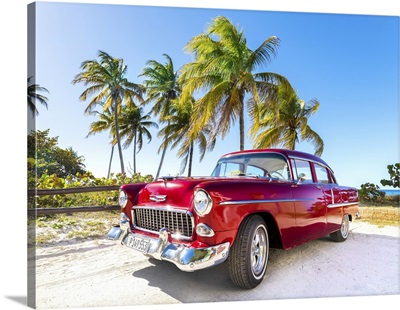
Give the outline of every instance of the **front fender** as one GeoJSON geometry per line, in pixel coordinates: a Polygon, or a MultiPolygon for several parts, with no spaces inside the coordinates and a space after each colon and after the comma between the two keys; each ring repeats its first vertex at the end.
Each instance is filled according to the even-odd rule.
{"type": "Polygon", "coordinates": [[[296,224],[294,203],[290,182],[271,182],[264,179],[244,180],[240,179],[231,181],[230,180],[204,183],[196,186],[207,191],[213,200],[213,207],[210,213],[198,220],[208,225],[220,235],[223,235],[227,240],[218,238],[212,241],[219,242],[233,242],[240,225],[245,218],[252,214],[264,214],[266,218],[272,218],[276,226],[277,232],[281,237],[283,244],[291,244],[291,240],[295,238],[295,228],[296,224]]]}
{"type": "Polygon", "coordinates": [[[126,206],[120,211],[126,214],[130,220],[130,224],[132,224],[132,207],[137,203],[137,199],[140,191],[148,184],[146,183],[136,183],[132,184],[126,184],[121,186],[120,189],[126,192],[128,196],[128,201],[126,206]]]}

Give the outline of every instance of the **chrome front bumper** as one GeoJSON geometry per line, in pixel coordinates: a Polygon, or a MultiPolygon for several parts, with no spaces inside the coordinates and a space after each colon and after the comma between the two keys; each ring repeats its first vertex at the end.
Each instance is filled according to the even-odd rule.
{"type": "Polygon", "coordinates": [[[121,225],[112,227],[108,234],[107,238],[110,240],[115,240],[119,243],[129,247],[155,259],[168,261],[176,265],[182,271],[190,272],[214,266],[223,262],[227,259],[229,252],[229,242],[224,243],[217,245],[204,248],[191,248],[183,244],[172,243],[170,232],[166,229],[161,229],[158,238],[153,238],[132,232],[129,226],[129,222],[121,222],[121,225]]]}

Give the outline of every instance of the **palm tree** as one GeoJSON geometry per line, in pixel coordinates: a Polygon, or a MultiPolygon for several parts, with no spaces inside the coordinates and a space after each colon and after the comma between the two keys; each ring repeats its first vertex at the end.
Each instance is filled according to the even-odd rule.
{"type": "Polygon", "coordinates": [[[31,79],[32,81],[33,76],[32,76],[27,79],[28,86],[27,91],[27,101],[28,107],[34,115],[38,115],[40,113],[39,112],[36,107],[35,102],[37,101],[46,107],[46,110],[48,107],[48,98],[38,93],[41,92],[45,92],[49,93],[49,91],[45,88],[37,84],[31,84],[31,79]]]}
{"type": "Polygon", "coordinates": [[[299,98],[296,92],[291,88],[287,88],[278,90],[278,101],[272,101],[261,110],[260,117],[261,117],[257,126],[261,131],[258,135],[254,131],[254,148],[266,148],[281,145],[282,147],[294,150],[297,142],[306,141],[314,145],[315,149],[315,155],[320,156],[324,148],[324,143],[322,139],[308,124],[308,118],[312,115],[316,113],[319,108],[320,104],[316,99],[310,100],[308,104],[299,98]]]}
{"type": "MultiPolygon", "coordinates": [[[[144,68],[141,76],[147,77],[143,82],[146,91],[147,97],[146,103],[153,102],[153,106],[150,112],[159,117],[159,123],[165,122],[165,117],[171,113],[171,109],[172,101],[178,97],[180,93],[180,88],[178,82],[178,75],[174,68],[173,62],[170,56],[166,54],[162,54],[166,58],[166,62],[162,64],[154,60],[150,60],[146,63],[147,67],[144,68]]],[[[155,177],[158,178],[164,161],[166,151],[168,147],[168,143],[162,143],[162,147],[160,150],[162,153],[159,166],[155,177]]],[[[164,142],[169,140],[167,136],[163,138],[164,142]]]]}
{"type": "Polygon", "coordinates": [[[85,166],[83,162],[85,160],[83,156],[79,156],[77,152],[72,149],[72,146],[65,149],[61,149],[55,150],[58,158],[56,166],[57,166],[57,172],[59,177],[65,178],[69,175],[76,175],[76,173],[82,174],[86,172],[85,166]]]}
{"type": "Polygon", "coordinates": [[[196,144],[198,145],[200,154],[200,162],[204,157],[206,151],[212,151],[216,143],[215,135],[213,131],[214,127],[212,122],[202,127],[201,131],[198,132],[196,136],[190,135],[191,127],[193,123],[192,120],[194,99],[192,98],[183,104],[176,100],[172,106],[172,113],[164,118],[167,123],[167,125],[159,131],[159,137],[168,137],[164,141],[160,148],[164,147],[170,144],[172,149],[179,146],[178,157],[182,159],[180,174],[183,174],[184,170],[188,167],[188,176],[191,176],[193,158],[194,146],[196,144]]]}
{"type": "Polygon", "coordinates": [[[184,47],[188,53],[194,53],[195,61],[183,66],[180,81],[183,85],[182,94],[182,100],[185,101],[197,91],[205,92],[204,96],[197,100],[194,107],[194,115],[196,115],[195,126],[193,127],[194,135],[215,115],[217,127],[216,131],[224,138],[237,119],[239,119],[240,139],[240,150],[244,150],[244,139],[245,95],[250,94],[247,108],[249,114],[253,119],[257,118],[258,107],[261,102],[272,98],[277,84],[287,82],[283,76],[271,72],[253,73],[256,68],[268,64],[277,53],[277,48],[280,42],[278,38],[274,36],[269,37],[256,49],[252,50],[248,47],[244,33],[240,31],[226,18],[218,15],[212,22],[205,33],[196,36],[184,47]]]}
{"type": "Polygon", "coordinates": [[[133,172],[136,173],[136,154],[142,149],[143,143],[143,137],[147,138],[149,143],[152,139],[150,131],[148,129],[153,127],[158,129],[158,125],[154,122],[150,121],[150,114],[145,114],[144,116],[143,108],[134,106],[132,107],[123,107],[120,117],[120,130],[121,138],[126,138],[123,147],[126,148],[130,146],[133,142],[134,151],[133,149],[133,172]]]}
{"type": "Polygon", "coordinates": [[[85,86],[90,85],[80,96],[80,101],[86,101],[90,95],[94,95],[94,97],[90,102],[85,110],[86,113],[90,113],[100,102],[104,101],[104,108],[105,110],[112,106],[114,112],[115,130],[121,166],[121,173],[125,174],[118,120],[118,116],[124,101],[129,107],[134,105],[134,99],[138,99],[141,103],[143,100],[141,87],[137,84],[128,81],[126,77],[127,72],[127,68],[122,59],[114,58],[102,50],[98,52],[99,61],[95,60],[89,60],[82,62],[81,67],[82,71],[76,75],[72,82],[74,84],[83,82],[85,86]]]}
{"type": "MultiPolygon", "coordinates": [[[[114,113],[111,106],[103,112],[95,111],[91,111],[90,114],[99,116],[98,120],[91,123],[89,132],[86,137],[88,137],[104,131],[109,130],[112,137],[111,145],[112,145],[107,176],[109,179],[111,171],[111,167],[113,156],[115,144],[115,139],[116,135],[115,130],[114,113]]],[[[104,102],[100,105],[104,106],[104,102]]]]}

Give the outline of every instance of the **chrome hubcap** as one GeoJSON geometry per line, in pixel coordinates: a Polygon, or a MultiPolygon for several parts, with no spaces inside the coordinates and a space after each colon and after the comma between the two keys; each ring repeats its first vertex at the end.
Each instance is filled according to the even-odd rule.
{"type": "Polygon", "coordinates": [[[348,238],[347,237],[349,233],[349,219],[347,215],[345,216],[344,217],[342,221],[341,229],[341,233],[344,238],[348,238]]]}
{"type": "Polygon", "coordinates": [[[259,226],[256,230],[252,241],[251,250],[251,264],[252,272],[256,278],[262,275],[265,269],[267,259],[268,255],[268,245],[267,234],[264,226],[259,226]]]}

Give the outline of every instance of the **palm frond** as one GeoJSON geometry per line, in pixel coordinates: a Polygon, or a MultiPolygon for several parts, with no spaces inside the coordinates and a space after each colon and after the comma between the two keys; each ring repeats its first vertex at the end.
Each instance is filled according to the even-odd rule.
{"type": "Polygon", "coordinates": [[[307,131],[306,129],[305,133],[302,138],[303,140],[311,143],[315,148],[315,153],[313,153],[317,156],[321,156],[323,152],[324,148],[324,143],[321,137],[314,131],[308,126],[307,127],[307,131]]]}
{"type": "Polygon", "coordinates": [[[38,115],[39,113],[36,106],[36,101],[43,105],[48,109],[48,97],[44,96],[38,92],[44,92],[49,93],[49,92],[46,88],[41,86],[38,84],[31,84],[31,82],[33,78],[33,76],[29,77],[28,77],[27,81],[28,85],[27,90],[27,105],[28,107],[34,115],[38,115]]]}
{"type": "Polygon", "coordinates": [[[280,39],[275,36],[271,36],[264,41],[251,55],[248,60],[246,67],[252,69],[258,66],[262,66],[270,63],[272,58],[277,56],[277,49],[280,43],[280,39]]]}

